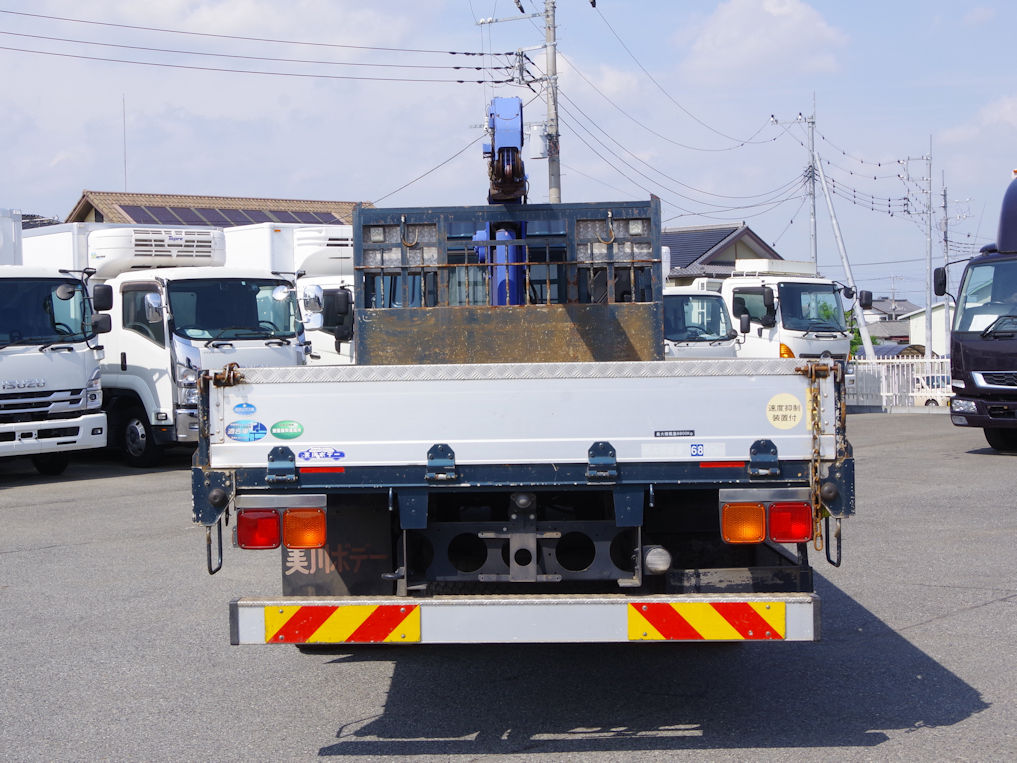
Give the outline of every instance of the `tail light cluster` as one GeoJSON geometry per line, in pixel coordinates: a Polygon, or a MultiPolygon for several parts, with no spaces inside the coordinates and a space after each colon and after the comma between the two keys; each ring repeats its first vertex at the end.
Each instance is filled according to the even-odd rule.
{"type": "Polygon", "coordinates": [[[324,547],[326,540],[326,513],[324,508],[258,508],[238,509],[236,528],[236,545],[243,549],[277,549],[281,544],[290,549],[310,549],[324,547]]]}
{"type": "Polygon", "coordinates": [[[736,501],[721,504],[721,531],[724,542],[736,544],[760,543],[769,538],[772,542],[789,543],[807,542],[813,538],[813,509],[809,502],[800,501],[749,502],[736,501]]]}

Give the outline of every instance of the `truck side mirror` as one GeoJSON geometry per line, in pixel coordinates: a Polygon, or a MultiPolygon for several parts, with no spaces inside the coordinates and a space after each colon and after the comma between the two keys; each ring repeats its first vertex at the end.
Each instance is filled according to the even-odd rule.
{"type": "Polygon", "coordinates": [[[866,310],[871,309],[873,300],[871,291],[865,290],[860,290],[858,294],[858,304],[861,309],[866,310]]]}
{"type": "Polygon", "coordinates": [[[760,324],[764,327],[772,327],[776,324],[776,320],[774,314],[768,313],[760,318],[760,324]]]}
{"type": "Polygon", "coordinates": [[[93,314],[91,320],[92,331],[97,334],[108,333],[112,330],[112,317],[107,313],[103,313],[101,314],[93,314]]]}
{"type": "Polygon", "coordinates": [[[352,341],[354,329],[352,302],[352,294],[346,286],[335,292],[335,300],[337,323],[334,333],[336,338],[335,344],[337,352],[341,352],[341,343],[352,341]]]}
{"type": "Polygon", "coordinates": [[[341,318],[350,313],[351,309],[351,294],[348,288],[344,287],[335,292],[335,302],[337,315],[341,318]]]}
{"type": "Polygon", "coordinates": [[[855,291],[850,287],[844,287],[843,292],[843,296],[847,299],[853,299],[855,295],[855,291]]]}
{"type": "Polygon", "coordinates": [[[763,291],[763,305],[768,309],[774,308],[775,300],[773,289],[769,287],[765,287],[763,291]]]}
{"type": "Polygon", "coordinates": [[[112,287],[108,284],[95,284],[92,288],[92,302],[93,310],[98,311],[106,311],[112,309],[113,303],[113,292],[112,287]]]}
{"type": "Polygon", "coordinates": [[[323,315],[319,312],[314,313],[310,313],[302,322],[304,329],[310,331],[315,331],[321,329],[323,322],[323,315]]]}
{"type": "Polygon", "coordinates": [[[161,295],[157,292],[150,292],[145,294],[144,303],[145,307],[146,321],[149,323],[159,323],[162,319],[162,313],[163,303],[161,295]]]}
{"type": "Polygon", "coordinates": [[[742,313],[739,317],[739,329],[741,334],[746,334],[750,331],[751,318],[748,313],[742,313]]]}
{"type": "Polygon", "coordinates": [[[947,276],[945,267],[938,267],[934,269],[933,280],[933,289],[936,296],[943,296],[946,294],[947,286],[947,276]]]}
{"type": "Polygon", "coordinates": [[[324,307],[324,300],[322,286],[314,284],[303,287],[301,298],[304,311],[311,314],[320,314],[324,307]]]}

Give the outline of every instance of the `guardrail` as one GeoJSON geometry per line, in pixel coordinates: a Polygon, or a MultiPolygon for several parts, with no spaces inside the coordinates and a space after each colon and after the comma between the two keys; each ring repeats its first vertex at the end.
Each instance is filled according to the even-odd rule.
{"type": "Polygon", "coordinates": [[[852,407],[879,408],[888,411],[895,409],[922,409],[937,408],[945,412],[952,394],[949,359],[897,358],[891,359],[857,360],[853,362],[854,372],[854,382],[847,387],[847,404],[852,407]]]}

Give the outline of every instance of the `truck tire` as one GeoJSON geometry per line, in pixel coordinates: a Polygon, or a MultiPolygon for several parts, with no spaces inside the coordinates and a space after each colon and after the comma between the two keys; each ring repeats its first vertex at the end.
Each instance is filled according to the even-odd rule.
{"type": "Polygon", "coordinates": [[[64,472],[69,462],[69,457],[67,453],[50,453],[36,455],[31,458],[34,467],[40,474],[48,476],[54,476],[59,475],[64,472]]]}
{"type": "Polygon", "coordinates": [[[148,467],[155,466],[162,458],[162,448],[156,443],[145,410],[139,406],[132,406],[124,411],[120,419],[120,440],[125,460],[128,465],[136,467],[148,467]]]}
{"type": "Polygon", "coordinates": [[[1010,451],[1017,451],[1017,429],[987,428],[983,430],[987,443],[993,448],[999,451],[1009,452],[1010,451]]]}

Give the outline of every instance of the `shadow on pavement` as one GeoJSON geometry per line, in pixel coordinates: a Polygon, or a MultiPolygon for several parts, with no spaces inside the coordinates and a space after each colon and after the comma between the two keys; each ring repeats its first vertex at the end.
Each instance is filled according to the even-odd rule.
{"type": "Polygon", "coordinates": [[[370,755],[374,756],[653,751],[814,747],[872,747],[888,739],[885,731],[953,725],[988,707],[977,691],[911,644],[838,589],[820,578],[817,583],[822,600],[824,639],[817,643],[760,644],[550,645],[451,646],[337,650],[329,665],[342,682],[345,665],[362,660],[387,660],[395,664],[387,700],[382,715],[338,728],[337,743],[321,748],[320,755],[370,755]]]}

